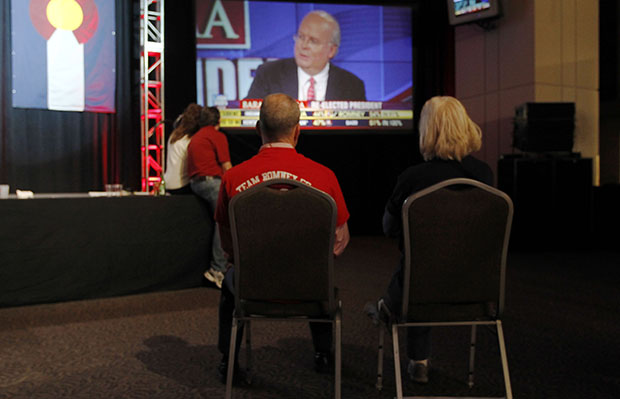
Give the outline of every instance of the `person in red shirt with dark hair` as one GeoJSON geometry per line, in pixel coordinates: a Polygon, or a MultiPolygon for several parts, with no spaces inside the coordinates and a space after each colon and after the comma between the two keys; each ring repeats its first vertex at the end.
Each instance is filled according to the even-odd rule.
{"type": "MultiPolygon", "coordinates": [[[[207,202],[210,212],[214,215],[222,177],[225,172],[232,167],[227,138],[219,129],[220,112],[216,107],[204,107],[201,113],[199,122],[200,130],[192,137],[187,150],[187,167],[192,191],[207,202]]],[[[216,284],[220,289],[227,267],[227,259],[220,242],[219,230],[215,224],[212,245],[212,254],[210,267],[204,274],[206,279],[216,284]]]]}
{"type": "MultiPolygon", "coordinates": [[[[298,102],[286,94],[277,93],[266,96],[261,106],[259,121],[256,126],[263,143],[257,155],[231,169],[224,175],[217,205],[215,218],[220,229],[223,248],[228,254],[232,254],[232,239],[228,214],[228,206],[232,197],[258,183],[276,178],[285,178],[298,181],[323,191],[333,198],[337,206],[337,218],[333,253],[337,256],[343,252],[350,239],[348,225],[349,214],[336,176],[330,169],[298,153],[295,149],[300,133],[300,111],[298,102]]],[[[232,284],[234,267],[227,272],[222,288],[219,310],[218,348],[223,356],[218,369],[221,381],[225,383],[233,315],[235,303],[232,284]]],[[[332,332],[331,324],[321,323],[309,323],[315,351],[315,368],[317,372],[329,372],[333,365],[331,356],[332,332]]],[[[239,380],[240,370],[235,363],[235,380],[239,380]]],[[[243,336],[240,331],[238,337],[243,336]]]]}

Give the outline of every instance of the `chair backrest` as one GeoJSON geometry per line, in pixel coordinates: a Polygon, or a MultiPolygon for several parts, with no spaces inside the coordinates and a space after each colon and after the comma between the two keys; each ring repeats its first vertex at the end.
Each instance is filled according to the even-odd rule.
{"type": "Polygon", "coordinates": [[[458,319],[499,318],[503,312],[506,258],[514,205],[506,194],[492,187],[471,179],[459,178],[447,180],[409,196],[402,207],[405,255],[403,309],[401,315],[406,316],[408,321],[453,321],[458,319]]]}
{"type": "Polygon", "coordinates": [[[257,301],[288,303],[305,302],[320,302],[328,306],[327,313],[336,308],[334,292],[333,269],[333,249],[337,210],[335,202],[328,194],[296,181],[284,179],[274,179],[254,186],[233,197],[229,209],[234,255],[236,302],[237,309],[243,313],[244,302],[257,301]]]}

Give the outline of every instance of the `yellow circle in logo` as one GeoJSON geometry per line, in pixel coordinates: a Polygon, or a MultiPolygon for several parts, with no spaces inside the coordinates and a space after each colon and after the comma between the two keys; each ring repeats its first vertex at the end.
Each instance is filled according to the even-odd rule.
{"type": "Polygon", "coordinates": [[[84,17],[82,7],[74,0],[51,0],[48,5],[46,11],[47,17],[51,24],[53,26],[58,29],[73,31],[81,26],[84,17]]]}

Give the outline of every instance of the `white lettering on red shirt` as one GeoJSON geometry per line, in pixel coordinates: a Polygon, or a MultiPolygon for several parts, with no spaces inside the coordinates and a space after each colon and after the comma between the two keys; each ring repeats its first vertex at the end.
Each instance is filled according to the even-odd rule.
{"type": "Polygon", "coordinates": [[[247,180],[236,187],[234,191],[240,192],[244,191],[249,188],[256,184],[266,181],[274,179],[287,179],[297,181],[312,187],[312,183],[307,180],[289,172],[285,171],[278,170],[276,171],[267,171],[262,173],[247,180]]]}

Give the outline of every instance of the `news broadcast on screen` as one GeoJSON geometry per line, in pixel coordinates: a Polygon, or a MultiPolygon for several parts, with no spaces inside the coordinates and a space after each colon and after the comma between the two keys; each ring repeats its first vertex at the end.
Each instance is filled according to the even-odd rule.
{"type": "Polygon", "coordinates": [[[302,112],[300,122],[302,129],[409,130],[413,128],[413,97],[412,8],[404,6],[389,6],[293,2],[196,0],[197,103],[220,108],[222,128],[250,129],[255,127],[263,97],[273,92],[289,94],[298,100],[302,112]]]}
{"type": "Polygon", "coordinates": [[[501,12],[500,7],[500,0],[447,0],[448,12],[448,17],[450,25],[458,25],[470,23],[474,23],[485,24],[500,16],[501,12]]]}
{"type": "Polygon", "coordinates": [[[455,15],[457,16],[466,14],[479,12],[483,10],[490,9],[491,5],[488,0],[454,0],[455,15]]]}

